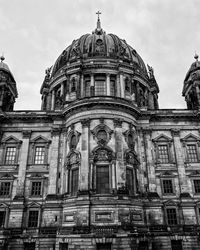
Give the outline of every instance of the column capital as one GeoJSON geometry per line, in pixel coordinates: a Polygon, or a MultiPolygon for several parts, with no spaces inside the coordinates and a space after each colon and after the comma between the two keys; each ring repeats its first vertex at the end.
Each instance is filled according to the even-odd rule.
{"type": "Polygon", "coordinates": [[[81,122],[82,126],[85,127],[89,127],[90,125],[90,119],[82,119],[81,122]]]}
{"type": "Polygon", "coordinates": [[[180,136],[180,129],[171,129],[171,132],[172,136],[180,136]]]}
{"type": "Polygon", "coordinates": [[[122,127],[122,123],[124,121],[121,119],[113,119],[114,125],[116,127],[122,127]]]}
{"type": "Polygon", "coordinates": [[[56,128],[52,128],[51,130],[51,134],[52,138],[53,136],[57,136],[60,135],[60,134],[62,130],[60,127],[54,127],[56,128]]]}
{"type": "Polygon", "coordinates": [[[22,130],[22,135],[25,140],[25,138],[28,139],[32,136],[31,135],[32,131],[30,130],[22,130]]]}

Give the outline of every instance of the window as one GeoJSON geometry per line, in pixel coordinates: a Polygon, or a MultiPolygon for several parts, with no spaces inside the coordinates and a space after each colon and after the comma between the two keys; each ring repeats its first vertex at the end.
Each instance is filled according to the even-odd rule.
{"type": "Polygon", "coordinates": [[[34,164],[44,164],[45,156],[45,147],[43,146],[37,146],[35,149],[35,153],[34,164]]]}
{"type": "Polygon", "coordinates": [[[89,97],[90,95],[90,81],[86,81],[85,84],[85,97],[89,97]]]}
{"type": "Polygon", "coordinates": [[[106,94],[106,86],[105,81],[101,80],[97,80],[99,81],[95,81],[95,96],[107,95],[106,94]]]}
{"type": "Polygon", "coordinates": [[[130,83],[128,78],[126,78],[125,81],[125,90],[126,92],[130,92],[130,83]]]}
{"type": "Polygon", "coordinates": [[[176,225],[177,223],[177,218],[176,209],[174,208],[168,208],[166,209],[167,215],[167,221],[168,225],[176,225]]]}
{"type": "Polygon", "coordinates": [[[180,240],[171,240],[171,249],[174,250],[182,250],[182,241],[180,240]]]}
{"type": "Polygon", "coordinates": [[[194,189],[195,193],[200,193],[200,179],[195,179],[197,180],[193,180],[194,185],[194,189]]]}
{"type": "Polygon", "coordinates": [[[59,243],[59,250],[68,250],[68,243],[59,243]]]}
{"type": "Polygon", "coordinates": [[[37,227],[38,225],[38,217],[39,213],[38,210],[30,210],[29,212],[28,227],[37,227]]]}
{"type": "Polygon", "coordinates": [[[0,227],[4,227],[6,214],[6,211],[0,211],[0,227]]]}
{"type": "Polygon", "coordinates": [[[0,196],[9,196],[10,195],[11,183],[11,182],[2,181],[0,184],[0,196]]]}
{"type": "Polygon", "coordinates": [[[172,180],[169,180],[167,179],[162,181],[163,191],[164,194],[173,194],[173,189],[172,180]]]}
{"type": "Polygon", "coordinates": [[[97,193],[101,193],[100,194],[104,193],[108,193],[110,192],[109,179],[109,167],[107,166],[96,166],[96,189],[97,193]]]}
{"type": "Polygon", "coordinates": [[[129,189],[129,194],[133,194],[134,192],[134,179],[133,170],[131,168],[127,168],[126,171],[126,184],[128,191],[129,189]]]}
{"type": "Polygon", "coordinates": [[[148,242],[146,241],[140,241],[139,243],[138,250],[148,250],[148,242]]]}
{"type": "Polygon", "coordinates": [[[111,250],[111,243],[97,243],[97,250],[111,250]]]}
{"type": "Polygon", "coordinates": [[[191,145],[187,145],[187,149],[188,159],[189,162],[198,162],[197,151],[196,145],[194,144],[189,144],[191,145]]]}
{"type": "Polygon", "coordinates": [[[42,185],[41,181],[38,182],[37,180],[36,182],[32,182],[32,186],[31,193],[32,196],[40,196],[41,194],[41,189],[42,185]]]}
{"type": "Polygon", "coordinates": [[[110,81],[110,94],[111,96],[115,96],[115,81],[110,81]]]}
{"type": "Polygon", "coordinates": [[[71,83],[71,92],[77,91],[76,90],[76,79],[74,78],[72,78],[71,83]]]}
{"type": "Polygon", "coordinates": [[[8,147],[6,148],[5,163],[7,165],[13,165],[15,164],[16,154],[17,150],[16,152],[16,147],[8,147]]]}
{"type": "Polygon", "coordinates": [[[76,169],[72,169],[72,173],[70,174],[72,174],[71,187],[71,195],[76,195],[78,190],[78,186],[79,180],[78,182],[79,176],[79,170],[78,168],[76,169]]]}
{"type": "Polygon", "coordinates": [[[24,245],[24,250],[35,250],[35,242],[25,242],[24,245]]]}
{"type": "Polygon", "coordinates": [[[160,162],[161,163],[169,163],[169,162],[168,146],[166,145],[158,145],[158,159],[160,162]]]}

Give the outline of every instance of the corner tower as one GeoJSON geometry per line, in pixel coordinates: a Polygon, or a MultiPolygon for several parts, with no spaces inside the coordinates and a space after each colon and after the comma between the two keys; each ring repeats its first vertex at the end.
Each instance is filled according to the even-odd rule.
{"type": "Polygon", "coordinates": [[[193,63],[192,64],[189,70],[186,75],[184,82],[184,84],[182,94],[185,98],[187,104],[187,108],[193,110],[200,109],[200,63],[198,59],[199,56],[196,53],[194,57],[196,61],[193,63]]]}
{"type": "Polygon", "coordinates": [[[1,60],[0,65],[0,110],[3,111],[13,111],[14,104],[18,94],[17,92],[16,83],[14,78],[7,64],[3,62],[5,58],[2,55],[0,59],[1,60]]]}

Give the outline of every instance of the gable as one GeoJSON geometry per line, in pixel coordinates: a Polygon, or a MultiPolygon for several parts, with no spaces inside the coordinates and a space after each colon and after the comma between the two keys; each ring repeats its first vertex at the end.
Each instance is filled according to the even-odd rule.
{"type": "Polygon", "coordinates": [[[194,141],[200,141],[200,138],[195,135],[194,135],[191,133],[189,134],[180,140],[187,142],[194,141]]]}
{"type": "Polygon", "coordinates": [[[12,144],[22,143],[22,141],[13,136],[10,136],[5,138],[1,141],[3,142],[1,143],[12,144]]]}
{"type": "Polygon", "coordinates": [[[163,134],[160,135],[155,138],[151,140],[154,142],[168,142],[172,141],[172,138],[169,137],[163,134]]]}
{"type": "Polygon", "coordinates": [[[44,137],[40,135],[35,138],[31,140],[31,143],[50,143],[51,141],[44,137]]]}

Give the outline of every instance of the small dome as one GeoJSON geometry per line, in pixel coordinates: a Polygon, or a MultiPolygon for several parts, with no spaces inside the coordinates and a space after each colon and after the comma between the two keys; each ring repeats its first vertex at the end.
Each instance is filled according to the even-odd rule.
{"type": "Polygon", "coordinates": [[[100,25],[99,20],[97,23],[97,27],[92,34],[87,34],[83,35],[78,39],[73,41],[71,45],[66,48],[58,58],[52,69],[52,76],[56,74],[57,71],[69,63],[75,61],[79,59],[83,59],[98,58],[98,57],[103,58],[118,59],[128,63],[132,63],[135,67],[141,69],[146,75],[147,73],[146,68],[144,62],[135,50],[131,46],[127,44],[125,40],[121,39],[116,35],[112,34],[106,34],[102,29],[100,25]]]}

